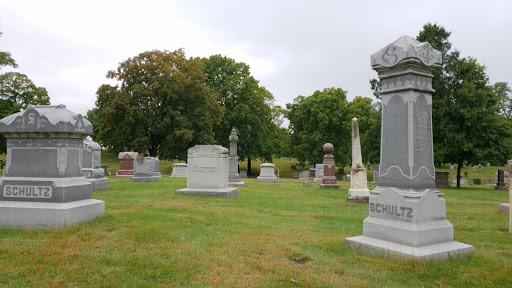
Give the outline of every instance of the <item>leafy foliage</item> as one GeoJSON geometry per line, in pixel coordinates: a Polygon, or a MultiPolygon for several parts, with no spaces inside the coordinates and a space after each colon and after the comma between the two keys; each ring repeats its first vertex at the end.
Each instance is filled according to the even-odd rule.
{"type": "MultiPolygon", "coordinates": [[[[1,51],[0,52],[0,68],[4,66],[12,66],[13,68],[17,68],[18,66],[14,59],[12,57],[10,53],[11,52],[1,51]]],[[[0,32],[0,36],[4,33],[0,32]]]]}
{"type": "Polygon", "coordinates": [[[118,68],[108,72],[107,77],[121,81],[121,86],[102,85],[97,92],[98,97],[96,103],[97,109],[98,133],[96,140],[116,152],[131,150],[142,152],[150,151],[151,156],[159,156],[165,159],[186,159],[187,149],[196,144],[212,144],[214,140],[213,128],[218,124],[223,114],[223,109],[219,104],[213,91],[205,85],[206,79],[202,72],[202,64],[196,59],[187,59],[182,49],[172,52],[155,50],[142,53],[119,64],[118,68]]]}

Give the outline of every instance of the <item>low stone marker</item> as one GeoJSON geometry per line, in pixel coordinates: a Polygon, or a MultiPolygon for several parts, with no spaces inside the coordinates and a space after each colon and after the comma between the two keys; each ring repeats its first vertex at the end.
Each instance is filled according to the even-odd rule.
{"type": "Polygon", "coordinates": [[[105,170],[101,168],[101,146],[97,143],[91,140],[84,140],[82,151],[82,175],[93,185],[93,189],[98,190],[104,190],[108,189],[108,178],[105,178],[105,170]]]}
{"type": "Polygon", "coordinates": [[[173,163],[172,166],[172,173],[170,177],[187,177],[187,164],[185,163],[173,163]]]}
{"type": "Polygon", "coordinates": [[[111,170],[111,176],[114,176],[115,177],[117,173],[116,174],[117,170],[113,168],[111,170]]]}
{"type": "Polygon", "coordinates": [[[120,168],[117,175],[116,174],[116,178],[128,178],[133,177],[134,172],[133,169],[134,165],[133,163],[133,159],[138,157],[139,156],[138,152],[121,152],[117,155],[120,161],[120,168]]]}
{"type": "Polygon", "coordinates": [[[449,172],[435,172],[436,189],[437,188],[451,188],[450,184],[449,183],[449,172]]]}
{"type": "Polygon", "coordinates": [[[133,160],[134,173],[133,177],[130,178],[130,182],[157,182],[158,176],[155,176],[155,165],[156,159],[152,157],[138,157],[133,160]]]}
{"type": "Polygon", "coordinates": [[[27,229],[40,229],[53,228],[75,224],[92,220],[103,215],[105,205],[103,201],[92,199],[92,185],[86,178],[81,175],[81,153],[84,138],[91,134],[93,130],[91,123],[78,114],[73,113],[63,105],[29,105],[26,110],[8,116],[0,120],[0,132],[6,137],[7,151],[7,159],[3,175],[0,179],[0,227],[17,227],[27,229]]]}
{"type": "Polygon", "coordinates": [[[229,150],[219,145],[197,145],[188,149],[187,158],[187,188],[177,190],[175,193],[193,195],[201,195],[221,197],[233,197],[238,196],[238,188],[228,187],[228,158],[229,150]]]}
{"type": "Polygon", "coordinates": [[[262,163],[260,166],[260,174],[257,178],[257,182],[277,182],[277,178],[275,175],[275,170],[274,172],[275,165],[271,163],[262,163]]]}
{"type": "Polygon", "coordinates": [[[455,170],[453,163],[451,166],[450,164],[449,170],[455,170]]]}
{"type": "Polygon", "coordinates": [[[494,183],[493,178],[486,178],[486,185],[494,185],[494,183]]]}
{"type": "Polygon", "coordinates": [[[299,179],[299,174],[297,173],[293,173],[293,179],[299,179]]]}
{"type": "Polygon", "coordinates": [[[247,171],[248,170],[240,170],[240,174],[239,172],[240,178],[248,178],[247,171]]]}
{"type": "Polygon", "coordinates": [[[324,164],[316,164],[315,167],[315,177],[314,182],[317,183],[321,183],[324,175],[324,164]]]}
{"type": "Polygon", "coordinates": [[[303,183],[303,187],[312,187],[312,184],[309,182],[307,181],[303,183]]]}

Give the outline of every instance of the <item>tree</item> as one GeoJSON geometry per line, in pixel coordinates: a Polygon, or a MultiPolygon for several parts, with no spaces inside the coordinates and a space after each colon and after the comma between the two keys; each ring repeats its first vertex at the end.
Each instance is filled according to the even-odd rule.
{"type": "Polygon", "coordinates": [[[221,55],[213,55],[208,58],[201,59],[204,68],[203,72],[206,77],[207,86],[214,90],[218,97],[218,101],[225,109],[225,113],[219,124],[214,127],[216,142],[225,147],[229,147],[229,137],[232,126],[236,128],[239,136],[238,149],[238,155],[242,161],[248,158],[248,174],[251,174],[251,160],[261,158],[267,161],[272,161],[273,154],[279,154],[281,145],[276,142],[284,136],[279,128],[280,124],[278,120],[282,112],[279,106],[274,106],[274,97],[268,90],[260,86],[258,82],[250,73],[249,65],[221,55]]]}
{"type": "Polygon", "coordinates": [[[450,51],[451,43],[447,40],[451,33],[447,31],[442,27],[436,24],[426,23],[416,40],[423,42],[427,41],[436,49],[443,52],[443,58],[442,69],[434,73],[432,85],[435,90],[433,94],[433,106],[432,110],[433,128],[434,158],[436,165],[447,163],[454,163],[458,164],[457,175],[457,187],[460,187],[460,171],[464,163],[471,164],[496,161],[509,155],[511,151],[509,143],[502,140],[511,138],[510,122],[505,121],[503,116],[499,114],[500,110],[500,98],[491,85],[485,71],[485,67],[478,64],[475,58],[460,58],[460,51],[450,51]]]}
{"type": "MultiPolygon", "coordinates": [[[[12,66],[13,68],[17,68],[18,66],[14,59],[12,58],[10,53],[5,51],[0,51],[0,68],[4,66],[12,66]]],[[[0,33],[0,38],[3,33],[1,31],[0,33]]]]}
{"type": "Polygon", "coordinates": [[[186,159],[187,149],[197,144],[212,144],[214,140],[213,128],[219,123],[223,114],[223,109],[219,104],[213,91],[205,85],[206,78],[202,72],[202,64],[196,59],[187,59],[183,50],[179,49],[173,52],[155,50],[142,53],[119,64],[118,69],[107,72],[107,77],[119,81],[121,86],[101,85],[97,92],[98,97],[96,102],[98,127],[98,133],[96,140],[116,153],[121,151],[132,150],[143,152],[149,151],[151,156],[159,156],[166,159],[186,159]]]}
{"type": "Polygon", "coordinates": [[[499,108],[500,114],[505,116],[508,119],[512,120],[512,100],[510,96],[510,94],[512,90],[508,84],[507,82],[496,82],[493,87],[493,89],[499,99],[499,108]]]}

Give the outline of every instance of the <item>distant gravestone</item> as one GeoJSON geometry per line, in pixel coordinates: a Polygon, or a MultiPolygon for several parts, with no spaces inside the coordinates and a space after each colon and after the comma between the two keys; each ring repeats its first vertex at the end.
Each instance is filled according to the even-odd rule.
{"type": "Polygon", "coordinates": [[[307,181],[303,183],[303,187],[312,187],[312,184],[309,182],[307,181]]]}
{"type": "Polygon", "coordinates": [[[486,178],[486,185],[493,185],[494,184],[493,179],[494,178],[486,178]]]}
{"type": "Polygon", "coordinates": [[[83,144],[82,153],[82,175],[93,185],[93,189],[98,190],[104,190],[108,189],[108,178],[105,178],[105,170],[101,168],[101,146],[97,143],[91,140],[84,140],[83,144]]]}
{"type": "Polygon", "coordinates": [[[111,159],[109,159],[108,165],[113,165],[113,160],[111,159]]]}
{"type": "Polygon", "coordinates": [[[449,172],[435,172],[436,189],[437,188],[451,188],[450,184],[449,183],[449,172]]]}
{"type": "Polygon", "coordinates": [[[238,172],[238,165],[237,148],[237,144],[238,138],[236,129],[233,127],[230,134],[229,139],[230,145],[228,161],[228,185],[235,186],[245,186],[245,183],[241,179],[238,172]]]}
{"type": "Polygon", "coordinates": [[[299,174],[297,173],[293,173],[293,179],[299,179],[299,174]]]}
{"type": "Polygon", "coordinates": [[[173,163],[172,166],[172,173],[170,177],[187,177],[187,164],[185,163],[173,163]]]}
{"type": "MultiPolygon", "coordinates": [[[[508,188],[508,186],[509,176],[508,171],[504,171],[504,177],[503,181],[508,188]]],[[[498,172],[496,172],[495,175],[495,182],[498,183],[498,172]]]]}
{"type": "Polygon", "coordinates": [[[197,145],[188,149],[187,158],[187,188],[177,190],[175,193],[193,195],[201,195],[221,197],[233,197],[238,196],[238,188],[228,187],[228,158],[229,150],[219,145],[197,145]]]}
{"type": "Polygon", "coordinates": [[[75,114],[62,105],[29,105],[26,110],[8,116],[0,120],[0,132],[6,137],[7,151],[6,164],[0,182],[0,227],[17,227],[27,229],[44,229],[65,226],[92,220],[103,215],[105,206],[104,202],[92,198],[92,185],[86,178],[81,175],[81,155],[84,138],[92,134],[93,129],[92,124],[79,114],[75,114]]]}
{"type": "Polygon", "coordinates": [[[239,172],[240,178],[248,178],[247,174],[247,170],[240,170],[240,174],[239,172]]]}
{"type": "Polygon", "coordinates": [[[324,164],[316,164],[315,167],[315,177],[314,182],[317,183],[321,183],[324,175],[323,170],[324,172],[324,164]]]}
{"type": "Polygon", "coordinates": [[[486,168],[490,168],[491,167],[490,163],[487,163],[486,166],[486,168]]]}
{"type": "Polygon", "coordinates": [[[370,183],[374,184],[378,184],[379,167],[380,166],[376,165],[372,167],[373,169],[373,181],[370,183]]]}
{"type": "Polygon", "coordinates": [[[480,164],[478,164],[478,170],[483,170],[482,165],[480,164]]]}
{"type": "Polygon", "coordinates": [[[351,184],[346,199],[348,202],[359,203],[368,203],[370,192],[367,186],[367,175],[366,170],[362,162],[362,159],[359,130],[358,123],[358,118],[352,118],[352,163],[351,167],[350,180],[351,184]]]}
{"type": "Polygon", "coordinates": [[[130,182],[157,182],[158,177],[155,174],[155,165],[156,159],[152,157],[138,157],[133,159],[134,175],[130,178],[130,182]]]}
{"type": "Polygon", "coordinates": [[[334,157],[331,153],[334,151],[334,147],[331,143],[327,143],[323,145],[323,150],[325,154],[323,159],[324,169],[324,175],[322,178],[322,182],[320,185],[321,188],[335,189],[339,189],[339,185],[335,182],[337,181],[335,174],[335,162],[334,157]]]}
{"type": "Polygon", "coordinates": [[[111,176],[114,176],[115,177],[117,173],[115,172],[117,172],[116,169],[112,168],[111,171],[111,176]]]}
{"type": "Polygon", "coordinates": [[[473,170],[471,171],[476,172],[477,171],[477,167],[473,167],[473,170]]]}
{"type": "Polygon", "coordinates": [[[464,173],[464,177],[468,177],[468,172],[466,170],[464,173]]]}
{"type": "Polygon", "coordinates": [[[316,170],[315,168],[311,168],[309,169],[308,180],[314,180],[316,177],[316,170]]]}
{"type": "Polygon", "coordinates": [[[433,72],[442,66],[442,54],[426,42],[422,43],[408,36],[403,36],[371,56],[372,69],[378,72],[381,85],[380,93],[382,102],[381,146],[379,185],[371,193],[369,201],[369,215],[363,222],[363,236],[346,238],[345,243],[348,247],[375,254],[420,260],[426,259],[443,260],[460,255],[472,253],[472,246],[454,241],[454,230],[452,225],[446,218],[446,201],[443,194],[435,187],[435,171],[433,159],[432,114],[432,84],[433,72]]]}
{"type": "Polygon", "coordinates": [[[309,175],[309,170],[306,170],[299,173],[299,179],[307,179],[309,175]]]}
{"type": "Polygon", "coordinates": [[[291,170],[297,170],[296,165],[291,165],[291,170]]]}
{"type": "Polygon", "coordinates": [[[277,178],[274,171],[275,165],[271,163],[262,163],[260,166],[260,174],[257,178],[257,182],[277,182],[277,178]]]}
{"type": "Polygon", "coordinates": [[[495,188],[495,189],[499,190],[503,190],[507,189],[506,185],[504,181],[504,170],[502,169],[498,169],[498,177],[497,182],[495,188]]]}
{"type": "Polygon", "coordinates": [[[455,170],[453,163],[451,166],[450,164],[449,170],[455,170]]]}
{"type": "Polygon", "coordinates": [[[162,177],[162,175],[160,171],[160,161],[158,157],[155,157],[154,160],[155,164],[154,171],[154,176],[158,177],[162,177]]]}
{"type": "Polygon", "coordinates": [[[100,165],[100,166],[104,171],[104,176],[108,176],[107,167],[107,165],[103,164],[100,165]]]}
{"type": "Polygon", "coordinates": [[[117,175],[116,174],[116,178],[129,178],[133,177],[134,172],[134,168],[133,159],[138,157],[139,156],[138,152],[121,152],[118,154],[118,158],[120,161],[120,168],[117,175]]]}

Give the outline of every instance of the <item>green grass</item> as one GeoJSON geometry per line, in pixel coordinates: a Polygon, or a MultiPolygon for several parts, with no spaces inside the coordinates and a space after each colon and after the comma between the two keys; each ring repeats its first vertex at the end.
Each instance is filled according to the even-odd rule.
{"type": "Polygon", "coordinates": [[[498,205],[507,200],[507,192],[483,185],[461,189],[443,189],[447,203],[447,218],[455,226],[455,240],[475,246],[473,255],[444,262],[402,261],[368,255],[346,248],[344,238],[362,234],[362,223],[368,214],[367,205],[345,202],[349,182],[340,182],[341,190],[321,190],[316,182],[311,188],[302,187],[302,180],[282,179],[280,183],[260,183],[252,179],[245,179],[246,187],[239,187],[239,198],[220,198],[182,195],[176,194],[175,190],[186,187],[186,178],[161,177],[157,183],[132,183],[127,179],[110,178],[110,188],[105,191],[93,191],[93,198],[105,201],[105,216],[91,222],[55,230],[28,231],[17,229],[0,229],[0,286],[12,287],[314,287],[508,287],[512,282],[512,234],[508,233],[508,214],[498,212],[498,205]]]}

